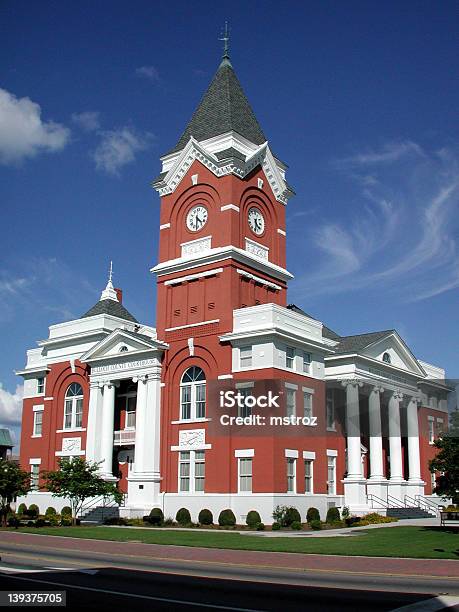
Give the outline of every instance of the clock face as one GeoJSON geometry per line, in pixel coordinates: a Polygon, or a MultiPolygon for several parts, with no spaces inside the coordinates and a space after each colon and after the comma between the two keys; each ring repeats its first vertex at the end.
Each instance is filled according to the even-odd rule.
{"type": "Polygon", "coordinates": [[[197,205],[192,208],[188,213],[186,221],[187,228],[191,231],[195,232],[200,230],[206,224],[208,217],[208,212],[206,208],[202,205],[197,205]]]}
{"type": "Polygon", "coordinates": [[[265,221],[263,216],[261,212],[258,208],[253,207],[248,210],[248,222],[249,226],[253,232],[257,235],[262,235],[264,231],[265,227],[265,221]]]}

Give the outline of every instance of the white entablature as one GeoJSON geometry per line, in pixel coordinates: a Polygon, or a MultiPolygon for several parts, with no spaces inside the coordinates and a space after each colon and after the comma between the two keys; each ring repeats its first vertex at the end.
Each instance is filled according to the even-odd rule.
{"type": "Polygon", "coordinates": [[[196,159],[218,177],[233,174],[242,179],[256,167],[261,165],[276,199],[286,205],[288,200],[293,194],[285,180],[284,166],[274,157],[267,142],[259,146],[254,145],[233,132],[200,142],[192,137],[182,151],[162,158],[164,176],[154,184],[161,197],[174,192],[192,164],[196,159]],[[245,159],[232,158],[231,161],[218,159],[216,153],[224,150],[230,147],[236,149],[243,155],[245,159]]]}

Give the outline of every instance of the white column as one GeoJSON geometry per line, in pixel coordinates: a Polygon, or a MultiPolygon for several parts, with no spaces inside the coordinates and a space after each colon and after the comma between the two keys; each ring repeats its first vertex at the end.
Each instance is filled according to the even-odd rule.
{"type": "Polygon", "coordinates": [[[370,390],[369,401],[369,440],[370,462],[370,480],[375,480],[379,481],[384,479],[383,456],[380,398],[385,389],[380,386],[375,386],[370,390]]]}
{"type": "Polygon", "coordinates": [[[90,391],[88,417],[86,443],[86,459],[92,462],[96,462],[100,461],[100,432],[102,428],[102,389],[100,383],[90,382],[90,391]]]}
{"type": "Polygon", "coordinates": [[[407,425],[408,447],[409,475],[409,481],[415,482],[419,484],[421,480],[420,461],[419,435],[418,416],[418,404],[421,400],[415,396],[411,398],[407,408],[407,425]]]}
{"type": "Polygon", "coordinates": [[[135,445],[135,452],[134,473],[141,473],[145,471],[145,455],[147,442],[146,435],[147,435],[145,423],[147,408],[147,380],[146,376],[137,378],[136,418],[135,445]]]}
{"type": "Polygon", "coordinates": [[[104,382],[103,395],[103,413],[101,439],[101,472],[103,477],[107,479],[113,479],[112,467],[113,457],[114,429],[115,388],[115,384],[111,381],[104,382]]]}
{"type": "Polygon", "coordinates": [[[351,380],[341,382],[346,389],[346,418],[347,440],[347,479],[362,479],[361,447],[360,426],[359,401],[359,389],[363,384],[356,380],[351,380]]]}
{"type": "Polygon", "coordinates": [[[389,441],[390,463],[390,483],[399,483],[403,481],[403,471],[402,456],[401,441],[400,418],[400,403],[404,395],[396,390],[391,396],[389,400],[388,412],[389,422],[389,441]]]}

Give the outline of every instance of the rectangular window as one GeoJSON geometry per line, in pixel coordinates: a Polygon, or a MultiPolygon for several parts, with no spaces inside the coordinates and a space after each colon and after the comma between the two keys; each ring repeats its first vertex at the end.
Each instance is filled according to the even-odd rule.
{"type": "Polygon", "coordinates": [[[313,460],[309,459],[304,460],[305,480],[305,493],[313,493],[313,460]]]}
{"type": "Polygon", "coordinates": [[[203,492],[205,489],[205,451],[181,451],[179,454],[179,492],[203,492]]]}
{"type": "Polygon", "coordinates": [[[289,416],[287,417],[296,416],[296,391],[292,389],[287,389],[286,392],[286,402],[287,416],[289,416]]]}
{"type": "Polygon", "coordinates": [[[201,384],[196,386],[196,418],[205,418],[206,400],[206,384],[201,384]]]}
{"type": "Polygon", "coordinates": [[[303,372],[306,373],[310,373],[311,369],[311,354],[306,352],[303,352],[303,372]]]}
{"type": "Polygon", "coordinates": [[[134,429],[136,420],[136,403],[137,399],[136,396],[126,397],[126,414],[125,429],[134,429]]]}
{"type": "Polygon", "coordinates": [[[34,412],[34,416],[33,433],[34,436],[41,436],[42,434],[43,412],[43,410],[39,410],[34,412]]]}
{"type": "Polygon", "coordinates": [[[437,418],[436,423],[436,436],[439,437],[441,436],[444,431],[443,423],[443,419],[441,419],[437,418]]]}
{"type": "Polygon", "coordinates": [[[328,456],[328,469],[327,492],[328,495],[336,495],[336,457],[332,456],[328,456]]]}
{"type": "Polygon", "coordinates": [[[179,452],[179,492],[190,492],[190,478],[191,470],[190,451],[179,452]]]}
{"type": "MultiPolygon", "coordinates": [[[[238,406],[238,416],[243,417],[247,417],[252,415],[252,407],[246,405],[242,406],[238,406]]],[[[245,398],[250,395],[252,394],[252,387],[242,387],[244,388],[239,388],[237,389],[238,393],[242,395],[245,398]]]]}
{"type": "Polygon", "coordinates": [[[39,477],[40,465],[38,464],[32,464],[31,467],[31,472],[30,479],[31,489],[36,491],[39,487],[39,477]]]}
{"type": "Polygon", "coordinates": [[[304,406],[304,417],[312,418],[313,414],[312,398],[312,394],[308,392],[303,392],[304,406]]]}
{"type": "Polygon", "coordinates": [[[435,431],[434,418],[432,417],[428,417],[428,429],[429,443],[433,444],[433,443],[435,439],[435,431]]]}
{"type": "Polygon", "coordinates": [[[295,351],[296,350],[292,347],[287,347],[286,350],[286,367],[290,369],[294,369],[295,351]]]}
{"type": "Polygon", "coordinates": [[[181,389],[181,414],[180,416],[181,420],[191,420],[191,386],[182,386],[181,389]]]}
{"type": "Polygon", "coordinates": [[[45,388],[45,379],[44,377],[40,377],[38,378],[37,379],[37,394],[44,394],[45,388]]]}
{"type": "Polygon", "coordinates": [[[433,491],[436,486],[436,473],[434,472],[432,473],[431,474],[431,482],[432,494],[433,492],[433,491]]]}
{"type": "Polygon", "coordinates": [[[252,492],[252,458],[238,458],[239,468],[239,492],[252,492]]]}
{"type": "Polygon", "coordinates": [[[77,428],[81,428],[82,426],[83,412],[83,400],[84,399],[80,398],[76,400],[75,405],[75,427],[77,428]]]}
{"type": "Polygon", "coordinates": [[[296,458],[287,458],[287,493],[296,493],[296,458]]]}
{"type": "Polygon", "coordinates": [[[334,396],[333,389],[327,389],[326,396],[326,420],[327,430],[335,431],[334,396]]]}
{"type": "Polygon", "coordinates": [[[250,346],[245,346],[240,348],[240,367],[243,368],[247,368],[252,366],[252,347],[250,346]]]}
{"type": "Polygon", "coordinates": [[[66,401],[65,399],[64,412],[64,429],[72,429],[72,422],[73,404],[73,400],[71,399],[67,399],[66,401]]]}
{"type": "Polygon", "coordinates": [[[194,454],[195,463],[194,465],[195,471],[195,492],[204,492],[205,470],[205,451],[195,451],[194,454]]]}

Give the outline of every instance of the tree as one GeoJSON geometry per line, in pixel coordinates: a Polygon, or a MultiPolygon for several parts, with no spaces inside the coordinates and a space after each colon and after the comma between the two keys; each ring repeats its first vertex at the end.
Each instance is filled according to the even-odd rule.
{"type": "Polygon", "coordinates": [[[69,500],[72,510],[72,524],[76,525],[76,519],[86,499],[93,497],[103,496],[106,499],[113,498],[116,503],[121,503],[122,498],[122,494],[117,488],[115,484],[105,481],[99,474],[99,463],[90,463],[79,457],[71,459],[64,458],[59,461],[59,469],[55,471],[47,471],[42,474],[44,481],[44,488],[53,494],[53,497],[61,497],[69,500]]]}
{"type": "Polygon", "coordinates": [[[26,471],[22,470],[17,464],[6,460],[0,460],[0,509],[1,523],[3,527],[7,527],[7,516],[10,511],[10,504],[15,501],[19,495],[26,495],[30,489],[30,474],[26,471]]]}
{"type": "Polygon", "coordinates": [[[445,498],[450,497],[456,502],[459,492],[459,412],[457,409],[451,414],[449,430],[434,441],[434,445],[439,451],[434,459],[429,462],[429,468],[432,473],[439,472],[442,474],[437,480],[433,492],[445,498]]]}

